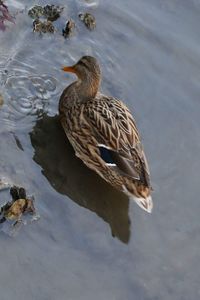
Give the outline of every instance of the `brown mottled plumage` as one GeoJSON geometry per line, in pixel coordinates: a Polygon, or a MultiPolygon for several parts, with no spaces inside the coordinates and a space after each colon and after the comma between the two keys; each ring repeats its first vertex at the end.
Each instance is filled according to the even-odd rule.
{"type": "Polygon", "coordinates": [[[96,59],[90,56],[84,56],[74,65],[70,67],[64,67],[63,70],[67,72],[72,72],[76,74],[78,79],[66,88],[62,93],[59,104],[59,110],[61,122],[67,136],[74,149],[77,156],[91,169],[95,171],[105,180],[118,189],[122,191],[135,200],[140,207],[149,212],[151,212],[153,206],[150,194],[151,190],[148,166],[135,122],[128,108],[119,100],[109,96],[106,96],[98,92],[101,79],[101,74],[99,65],[96,59]]]}

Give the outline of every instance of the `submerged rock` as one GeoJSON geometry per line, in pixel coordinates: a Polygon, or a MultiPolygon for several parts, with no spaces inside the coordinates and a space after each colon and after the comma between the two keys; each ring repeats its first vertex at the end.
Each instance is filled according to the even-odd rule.
{"type": "Polygon", "coordinates": [[[35,21],[34,19],[33,26],[33,32],[46,33],[53,33],[55,32],[55,28],[51,21],[48,20],[43,22],[38,19],[36,19],[35,21]]]}
{"type": "Polygon", "coordinates": [[[62,12],[64,8],[65,7],[61,7],[53,5],[46,5],[43,9],[43,14],[45,18],[46,16],[47,20],[52,21],[56,21],[60,16],[60,15],[62,12]]]}
{"type": "Polygon", "coordinates": [[[61,12],[63,11],[64,7],[57,6],[53,5],[47,5],[43,7],[38,5],[35,5],[35,6],[30,9],[29,8],[28,14],[31,18],[35,19],[33,22],[33,30],[34,32],[45,33],[53,33],[55,32],[55,28],[52,22],[57,20],[60,16],[61,12]],[[41,16],[44,19],[40,20],[41,16]]]}
{"type": "Polygon", "coordinates": [[[79,16],[80,20],[83,21],[86,27],[91,30],[94,30],[96,26],[96,22],[95,17],[91,14],[87,12],[85,13],[80,13],[79,16]]]}
{"type": "MultiPolygon", "coordinates": [[[[33,32],[46,33],[53,33],[55,32],[55,28],[52,22],[56,21],[61,15],[62,11],[63,11],[64,7],[53,5],[39,6],[41,5],[36,5],[29,9],[28,14],[30,17],[34,19],[33,24],[33,32]]],[[[94,30],[96,26],[96,22],[95,17],[91,14],[87,12],[85,13],[80,13],[79,16],[80,19],[85,25],[89,30],[94,30]]],[[[62,31],[62,36],[63,34],[64,38],[68,38],[73,35],[76,26],[74,20],[70,19],[66,22],[65,26],[62,31]]]]}
{"type": "Polygon", "coordinates": [[[35,6],[30,9],[29,8],[28,14],[31,18],[36,19],[42,16],[43,16],[44,10],[42,6],[36,5],[35,6]]]}
{"type": "Polygon", "coordinates": [[[14,221],[14,222],[11,227],[14,227],[24,222],[23,221],[22,219],[24,214],[29,214],[33,215],[35,220],[36,212],[34,205],[34,198],[28,197],[27,198],[26,191],[23,187],[20,187],[14,186],[10,188],[10,194],[12,198],[11,201],[6,202],[5,204],[1,206],[0,211],[1,218],[0,219],[0,223],[3,223],[7,221],[14,221]]]}
{"type": "Polygon", "coordinates": [[[38,5],[35,5],[35,6],[30,9],[29,8],[28,14],[31,18],[36,19],[41,18],[39,17],[44,17],[48,20],[51,21],[55,21],[59,18],[62,11],[63,11],[64,7],[57,6],[53,5],[47,5],[43,7],[38,5]]]}
{"type": "Polygon", "coordinates": [[[64,29],[62,31],[63,36],[66,38],[67,38],[73,35],[75,28],[75,22],[71,19],[68,21],[67,22],[64,29]]]}
{"type": "Polygon", "coordinates": [[[3,97],[0,93],[0,108],[2,106],[4,102],[3,97]]]}

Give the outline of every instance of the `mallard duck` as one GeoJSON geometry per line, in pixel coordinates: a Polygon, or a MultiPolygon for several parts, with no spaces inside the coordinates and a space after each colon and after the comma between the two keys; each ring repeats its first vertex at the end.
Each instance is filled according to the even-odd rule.
{"type": "Polygon", "coordinates": [[[152,211],[153,204],[151,196],[150,174],[146,158],[141,143],[137,128],[131,112],[123,102],[115,98],[100,93],[99,89],[101,78],[101,73],[99,64],[95,58],[90,56],[84,56],[74,65],[62,68],[63,71],[75,73],[78,79],[63,90],[59,103],[59,110],[60,120],[66,134],[75,151],[76,156],[82,160],[86,166],[98,173],[100,176],[114,187],[123,192],[136,201],[139,206],[148,212],[152,211]]]}

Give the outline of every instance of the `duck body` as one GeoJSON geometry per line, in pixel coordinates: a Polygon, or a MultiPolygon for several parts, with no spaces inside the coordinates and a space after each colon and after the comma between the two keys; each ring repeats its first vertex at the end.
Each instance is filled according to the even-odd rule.
{"type": "Polygon", "coordinates": [[[139,134],[131,112],[123,102],[115,98],[101,94],[98,90],[100,82],[100,70],[97,61],[92,57],[86,56],[81,58],[75,66],[63,68],[66,71],[75,72],[79,79],[67,87],[63,92],[60,98],[59,107],[60,120],[66,134],[75,151],[76,156],[82,160],[87,167],[97,172],[100,176],[114,187],[123,192],[136,201],[139,206],[148,212],[152,211],[152,202],[150,194],[151,190],[149,170],[145,155],[141,144],[139,134]],[[90,74],[87,73],[91,70],[90,74]]]}

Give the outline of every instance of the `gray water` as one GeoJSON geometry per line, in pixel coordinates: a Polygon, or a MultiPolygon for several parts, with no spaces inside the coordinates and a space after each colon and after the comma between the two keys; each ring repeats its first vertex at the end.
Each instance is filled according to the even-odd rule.
{"type": "MultiPolygon", "coordinates": [[[[27,15],[28,8],[36,1],[6,1],[12,13],[18,12],[15,25],[7,22],[7,30],[0,33],[0,92],[4,98],[4,103],[0,110],[0,174],[11,183],[26,187],[29,194],[34,194],[41,219],[22,228],[16,237],[11,237],[0,230],[0,299],[41,300],[102,300],[106,299],[115,300],[169,300],[195,300],[200,298],[200,226],[199,219],[200,201],[199,197],[200,159],[200,106],[199,102],[200,60],[200,0],[141,0],[113,1],[99,0],[96,5],[88,6],[84,0],[71,1],[58,0],[49,2],[66,6],[61,18],[55,23],[58,31],[53,35],[40,35],[32,33],[31,20],[27,15]],[[56,116],[59,97],[64,87],[75,79],[72,75],[63,73],[60,69],[62,65],[72,64],[85,54],[93,55],[100,60],[103,75],[102,92],[123,99],[135,116],[150,166],[152,179],[154,207],[152,215],[147,214],[123,195],[113,189],[87,168],[75,157],[72,149],[65,137],[56,116]],[[88,31],[78,19],[77,14],[87,9],[96,16],[97,28],[92,32],[88,31]],[[77,24],[76,35],[69,40],[65,40],[60,33],[68,17],[73,17],[77,24]]],[[[10,198],[6,189],[0,193],[1,204],[10,198]]],[[[46,0],[40,4],[49,4],[46,0]]]]}

